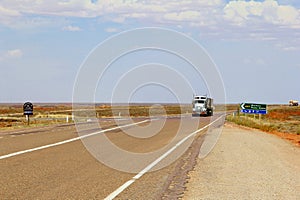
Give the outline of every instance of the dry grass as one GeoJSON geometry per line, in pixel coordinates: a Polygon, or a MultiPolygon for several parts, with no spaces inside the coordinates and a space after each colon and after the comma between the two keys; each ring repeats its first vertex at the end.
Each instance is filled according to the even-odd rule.
{"type": "Polygon", "coordinates": [[[275,131],[300,135],[300,107],[278,106],[271,107],[273,106],[269,107],[268,114],[264,115],[261,116],[260,120],[256,114],[256,119],[255,117],[254,119],[255,115],[247,115],[241,114],[238,116],[228,116],[227,119],[229,121],[236,123],[236,124],[245,126],[258,129],[269,132],[275,131]]]}
{"type": "MultiPolygon", "coordinates": [[[[102,104],[100,105],[81,105],[78,107],[82,110],[75,112],[77,116],[82,117],[84,121],[90,116],[94,116],[99,118],[103,118],[119,116],[126,117],[148,117],[149,115],[153,116],[168,115],[175,115],[183,113],[191,113],[191,105],[179,105],[175,104],[167,105],[156,106],[150,105],[132,105],[128,106],[118,105],[114,106],[102,104]]],[[[34,115],[30,116],[30,126],[42,126],[52,124],[62,123],[66,123],[67,116],[69,122],[72,122],[72,104],[35,104],[34,107],[34,115]]],[[[15,104],[17,105],[9,104],[0,104],[0,129],[6,129],[23,127],[27,127],[27,122],[25,117],[23,114],[23,108],[21,104],[15,104]]]]}
{"type": "MultiPolygon", "coordinates": [[[[81,110],[75,112],[77,117],[82,117],[82,120],[87,120],[89,116],[93,116],[98,118],[117,117],[120,115],[122,117],[141,117],[158,116],[167,115],[167,116],[183,114],[191,114],[192,110],[191,104],[186,104],[182,105],[176,104],[164,104],[160,105],[144,104],[120,105],[116,105],[112,106],[108,104],[86,105],[77,105],[81,110]]],[[[34,104],[34,115],[30,116],[30,126],[43,126],[51,124],[66,123],[67,116],[70,124],[72,121],[72,104],[68,103],[62,103],[58,104],[34,104]]],[[[9,129],[14,128],[27,127],[27,122],[23,113],[23,108],[22,104],[0,104],[0,129],[9,129]]],[[[229,110],[233,110],[237,105],[215,105],[215,111],[224,111],[225,109],[229,110]]]]}

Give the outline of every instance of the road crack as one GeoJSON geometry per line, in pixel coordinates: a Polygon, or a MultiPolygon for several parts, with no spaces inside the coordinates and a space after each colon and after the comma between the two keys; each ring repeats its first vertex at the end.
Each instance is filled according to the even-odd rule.
{"type": "Polygon", "coordinates": [[[182,199],[185,189],[186,191],[186,186],[185,186],[189,179],[189,172],[193,170],[197,162],[197,158],[199,154],[200,150],[200,148],[204,140],[204,134],[199,134],[201,135],[197,135],[191,145],[178,162],[174,170],[169,176],[162,190],[162,191],[161,195],[159,199],[182,199]]]}

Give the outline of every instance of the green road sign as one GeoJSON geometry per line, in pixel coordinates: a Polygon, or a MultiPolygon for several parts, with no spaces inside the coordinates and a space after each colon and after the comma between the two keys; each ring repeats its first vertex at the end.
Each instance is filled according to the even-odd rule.
{"type": "Polygon", "coordinates": [[[267,105],[265,104],[247,103],[243,103],[240,105],[241,109],[246,110],[267,110],[267,105]]]}

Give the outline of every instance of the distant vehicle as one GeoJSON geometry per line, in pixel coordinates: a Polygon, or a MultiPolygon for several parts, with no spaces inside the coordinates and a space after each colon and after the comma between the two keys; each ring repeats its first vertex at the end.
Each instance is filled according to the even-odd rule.
{"type": "Polygon", "coordinates": [[[299,104],[299,102],[295,100],[290,100],[289,102],[289,106],[298,106],[299,104]]]}
{"type": "Polygon", "coordinates": [[[213,114],[214,109],[213,104],[213,99],[206,96],[197,96],[197,95],[193,97],[192,105],[193,107],[192,116],[202,116],[200,115],[207,116],[212,116],[213,114]]]}

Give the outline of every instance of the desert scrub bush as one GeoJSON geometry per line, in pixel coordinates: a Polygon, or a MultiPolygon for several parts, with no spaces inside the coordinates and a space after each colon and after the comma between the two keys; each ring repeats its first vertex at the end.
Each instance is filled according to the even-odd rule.
{"type": "Polygon", "coordinates": [[[300,126],[297,130],[297,133],[295,134],[300,135],[300,126]]]}
{"type": "Polygon", "coordinates": [[[136,116],[134,117],[139,116],[148,116],[149,114],[149,108],[147,107],[141,107],[135,106],[131,106],[129,109],[130,116],[136,116]]]}
{"type": "Polygon", "coordinates": [[[283,107],[281,108],[277,108],[270,110],[266,116],[267,118],[275,120],[282,121],[294,119],[295,120],[299,119],[300,115],[300,108],[296,107],[283,107]]]}

